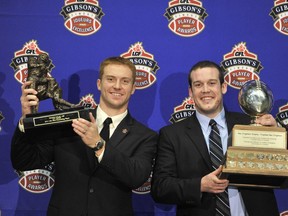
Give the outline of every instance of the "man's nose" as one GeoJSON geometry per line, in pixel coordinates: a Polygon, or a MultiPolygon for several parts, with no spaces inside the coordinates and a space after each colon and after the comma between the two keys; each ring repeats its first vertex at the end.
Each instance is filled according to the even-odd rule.
{"type": "Polygon", "coordinates": [[[209,92],[210,90],[209,86],[206,84],[205,83],[202,87],[202,92],[209,92]]]}
{"type": "Polygon", "coordinates": [[[116,80],[115,84],[114,82],[114,87],[119,89],[120,87],[121,89],[121,80],[116,80]]]}

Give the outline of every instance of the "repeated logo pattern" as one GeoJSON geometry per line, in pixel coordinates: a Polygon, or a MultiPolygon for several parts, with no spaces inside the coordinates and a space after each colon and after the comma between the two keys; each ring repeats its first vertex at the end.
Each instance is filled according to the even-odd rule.
{"type": "Polygon", "coordinates": [[[135,66],[137,71],[136,72],[136,89],[143,89],[147,88],[153,84],[156,80],[156,73],[160,68],[155,60],[153,55],[145,51],[144,47],[142,46],[142,42],[138,42],[134,44],[133,44],[126,53],[121,54],[121,56],[130,60],[135,66]]]}
{"type": "Polygon", "coordinates": [[[55,178],[53,174],[55,170],[55,166],[54,162],[52,162],[45,167],[45,169],[38,169],[26,171],[15,171],[18,173],[19,177],[19,185],[24,189],[32,193],[43,193],[49,190],[53,187],[55,182],[55,178]]]}
{"type": "Polygon", "coordinates": [[[185,37],[191,37],[196,35],[203,31],[205,27],[204,21],[205,19],[208,15],[203,7],[201,2],[197,0],[173,0],[169,2],[169,6],[166,10],[166,11],[165,15],[169,22],[168,26],[171,31],[180,36],[185,37]]]}
{"type": "Polygon", "coordinates": [[[80,99],[80,101],[78,105],[82,107],[93,109],[97,107],[97,104],[95,100],[94,99],[93,94],[88,94],[84,96],[80,99]]]}
{"type": "Polygon", "coordinates": [[[231,52],[224,55],[224,59],[221,63],[221,67],[225,72],[224,78],[228,85],[234,88],[239,89],[248,81],[251,80],[258,80],[260,79],[259,74],[263,67],[258,59],[257,55],[251,52],[247,49],[245,41],[240,43],[236,45],[235,45],[231,52]]]}
{"type": "Polygon", "coordinates": [[[271,15],[274,21],[274,28],[284,35],[288,35],[288,5],[287,0],[275,0],[274,5],[270,13],[270,17],[271,15]]]}
{"type": "MultiPolygon", "coordinates": [[[[192,37],[197,35],[203,31],[205,27],[205,19],[208,15],[203,7],[201,2],[197,0],[171,0],[167,9],[164,15],[169,21],[168,26],[171,31],[181,37],[192,37]]],[[[81,36],[87,36],[96,33],[102,27],[101,20],[104,14],[97,0],[66,0],[60,14],[64,17],[65,22],[64,26],[72,33],[81,36]]],[[[231,52],[224,55],[221,65],[225,72],[225,81],[232,87],[238,89],[247,81],[253,79],[260,79],[259,74],[263,67],[258,59],[257,55],[248,50],[244,41],[234,46],[231,52]]],[[[156,73],[159,68],[152,54],[146,52],[143,47],[141,41],[130,47],[128,51],[122,56],[128,58],[136,65],[137,71],[137,82],[136,80],[137,89],[144,89],[156,82],[156,73]]],[[[44,51],[40,50],[35,39],[25,44],[22,50],[17,51],[10,65],[14,70],[15,74],[15,79],[21,83],[25,82],[27,75],[27,62],[29,56],[36,56],[44,51]]],[[[46,170],[39,170],[39,175],[35,176],[35,171],[21,173],[21,178],[19,182],[22,187],[33,192],[45,192],[55,181],[47,176],[45,177],[46,170]],[[39,183],[39,185],[29,184],[32,183],[39,183]]],[[[288,35],[288,5],[286,0],[275,0],[274,5],[269,15],[273,18],[275,29],[284,35],[288,35]]],[[[181,105],[174,108],[174,112],[171,116],[170,122],[174,123],[192,115],[195,109],[193,100],[190,98],[186,98],[181,105]]],[[[288,127],[288,108],[287,104],[279,108],[279,112],[277,115],[277,121],[281,122],[282,126],[288,127]]],[[[93,108],[97,106],[92,94],[84,96],[79,103],[86,107],[93,108]]],[[[141,188],[134,191],[136,193],[145,193],[150,190],[150,184],[151,177],[141,188]]],[[[4,117],[0,111],[0,124],[4,117]]],[[[280,215],[285,215],[288,213],[284,212],[280,215]]],[[[51,70],[55,65],[51,64],[51,70]]]]}
{"type": "MultiPolygon", "coordinates": [[[[29,57],[36,57],[41,53],[45,53],[47,52],[43,51],[38,47],[37,42],[36,40],[32,40],[28,42],[23,46],[22,50],[16,51],[10,65],[14,70],[15,74],[14,75],[15,79],[22,84],[26,81],[28,74],[28,61],[29,57]]],[[[52,63],[52,61],[51,61],[48,67],[49,72],[50,71],[55,67],[52,63]]]]}
{"type": "Polygon", "coordinates": [[[286,104],[284,105],[280,107],[279,106],[279,111],[276,116],[276,119],[277,121],[281,126],[286,128],[287,130],[288,128],[288,104],[286,104]]]}
{"type": "Polygon", "coordinates": [[[138,194],[145,194],[150,193],[151,187],[152,176],[152,172],[151,172],[149,177],[148,179],[143,185],[136,189],[132,190],[133,193],[138,194]]]}
{"type": "Polygon", "coordinates": [[[102,10],[103,9],[99,7],[99,4],[97,0],[81,0],[83,1],[75,0],[66,0],[65,5],[62,9],[60,13],[64,18],[65,20],[65,27],[71,32],[77,35],[83,36],[87,36],[96,33],[101,27],[101,19],[104,14],[102,10]]]}
{"type": "Polygon", "coordinates": [[[172,113],[171,118],[168,120],[172,123],[175,123],[180,121],[188,117],[192,116],[195,110],[195,105],[194,100],[190,97],[188,97],[183,100],[182,104],[174,108],[174,113],[172,113]]]}

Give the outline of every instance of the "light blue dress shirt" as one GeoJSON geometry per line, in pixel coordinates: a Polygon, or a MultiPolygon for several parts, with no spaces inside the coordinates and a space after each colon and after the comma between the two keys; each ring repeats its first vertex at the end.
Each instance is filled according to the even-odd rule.
{"type": "MultiPolygon", "coordinates": [[[[236,187],[229,186],[228,189],[229,200],[231,213],[231,216],[248,216],[248,213],[247,213],[240,193],[236,187]]],[[[228,140],[228,130],[225,117],[225,114],[224,107],[219,114],[214,118],[213,119],[217,122],[217,126],[219,130],[221,138],[223,151],[223,154],[225,154],[227,150],[228,140]]],[[[209,126],[209,123],[211,119],[204,115],[203,115],[196,111],[196,116],[201,126],[202,131],[205,138],[206,144],[209,151],[209,135],[211,131],[211,126],[209,126]]]]}

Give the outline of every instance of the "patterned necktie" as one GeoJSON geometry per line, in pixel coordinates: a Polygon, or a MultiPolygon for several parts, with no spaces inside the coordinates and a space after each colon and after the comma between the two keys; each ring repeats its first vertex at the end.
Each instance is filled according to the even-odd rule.
{"type": "MultiPolygon", "coordinates": [[[[211,132],[209,136],[209,141],[210,155],[213,169],[217,169],[222,163],[224,157],[223,152],[221,141],[220,133],[215,120],[211,119],[209,123],[211,127],[211,132]]],[[[216,216],[230,216],[230,211],[228,194],[227,187],[226,190],[222,193],[216,194],[217,199],[216,200],[216,216]]]]}
{"type": "Polygon", "coordinates": [[[100,133],[100,136],[107,142],[108,142],[110,133],[109,129],[110,131],[110,124],[112,123],[112,119],[109,117],[107,118],[106,119],[103,124],[103,127],[100,133]]]}

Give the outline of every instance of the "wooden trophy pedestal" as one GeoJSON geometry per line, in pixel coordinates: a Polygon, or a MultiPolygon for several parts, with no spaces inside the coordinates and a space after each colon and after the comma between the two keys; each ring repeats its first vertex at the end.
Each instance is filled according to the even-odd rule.
{"type": "Polygon", "coordinates": [[[232,134],[232,146],[228,147],[226,155],[226,159],[224,163],[222,172],[220,177],[229,179],[229,184],[235,186],[257,187],[280,188],[284,188],[288,187],[288,150],[286,149],[287,143],[287,139],[286,130],[283,128],[276,128],[261,126],[255,126],[235,125],[232,134]]]}

